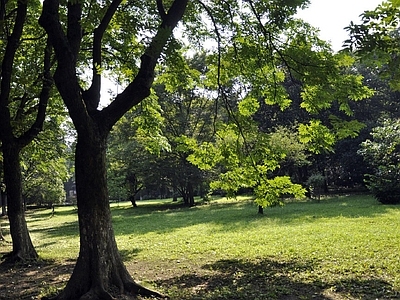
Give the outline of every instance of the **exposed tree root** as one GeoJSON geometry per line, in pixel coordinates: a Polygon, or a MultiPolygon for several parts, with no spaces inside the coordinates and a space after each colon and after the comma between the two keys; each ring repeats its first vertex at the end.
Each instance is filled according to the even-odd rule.
{"type": "Polygon", "coordinates": [[[25,260],[18,251],[16,254],[14,251],[12,251],[10,252],[5,254],[1,257],[4,259],[4,264],[13,264],[18,263],[26,261],[25,260]]]}
{"type": "Polygon", "coordinates": [[[96,289],[92,289],[88,292],[79,298],[79,300],[94,300],[92,299],[101,300],[116,300],[116,299],[103,289],[101,288],[94,288],[96,289]]]}
{"type": "Polygon", "coordinates": [[[169,299],[169,297],[158,292],[142,286],[135,282],[131,281],[125,284],[125,286],[126,290],[135,295],[138,295],[146,297],[150,297],[160,299],[169,299]]]}

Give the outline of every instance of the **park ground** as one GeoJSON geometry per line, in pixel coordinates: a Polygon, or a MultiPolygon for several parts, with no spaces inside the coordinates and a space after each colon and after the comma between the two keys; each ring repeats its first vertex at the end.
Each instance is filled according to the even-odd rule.
{"type": "MultiPolygon", "coordinates": [[[[257,215],[257,208],[250,198],[232,200],[222,199],[212,200],[192,208],[183,207],[168,200],[158,200],[138,202],[138,208],[133,208],[126,202],[112,204],[113,222],[119,249],[127,267],[134,278],[141,283],[169,295],[171,299],[288,299],[400,299],[400,206],[384,206],[368,195],[346,196],[323,198],[319,203],[315,201],[289,201],[285,206],[266,209],[264,215],[257,215]]],[[[27,212],[27,219],[33,241],[41,258],[40,262],[20,264],[12,267],[1,266],[0,299],[36,299],[56,293],[66,284],[73,269],[79,246],[77,215],[74,207],[56,207],[54,215],[51,209],[31,210],[27,212]]],[[[0,245],[0,254],[7,253],[10,249],[7,221],[3,217],[0,221],[5,239],[0,245]]]]}

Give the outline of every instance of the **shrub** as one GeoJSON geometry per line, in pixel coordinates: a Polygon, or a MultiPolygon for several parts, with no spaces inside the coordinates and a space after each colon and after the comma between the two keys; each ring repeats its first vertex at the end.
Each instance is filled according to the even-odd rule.
{"type": "Polygon", "coordinates": [[[381,126],[373,128],[371,133],[372,139],[367,140],[362,143],[359,152],[370,167],[370,173],[365,175],[365,183],[377,200],[384,204],[396,204],[400,203],[400,120],[384,120],[381,126]]]}

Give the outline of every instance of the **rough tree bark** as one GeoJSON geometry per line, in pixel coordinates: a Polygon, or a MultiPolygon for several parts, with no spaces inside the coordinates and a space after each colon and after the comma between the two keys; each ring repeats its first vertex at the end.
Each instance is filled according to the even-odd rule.
{"type": "Polygon", "coordinates": [[[41,17],[39,21],[48,34],[54,48],[58,63],[54,78],[57,87],[65,103],[77,131],[78,140],[76,145],[75,166],[80,239],[80,253],[73,274],[64,290],[56,299],[113,299],[115,294],[130,294],[164,298],[161,294],[141,286],[135,282],[127,271],[118,252],[113,230],[107,190],[105,157],[107,136],[115,123],[131,108],[139,103],[150,94],[150,88],[154,79],[154,70],[161,53],[174,28],[182,17],[188,0],[175,0],[170,7],[168,13],[164,12],[161,1],[157,1],[162,22],[156,34],[141,58],[141,66],[135,78],[122,93],[118,95],[109,106],[100,111],[96,109],[100,101],[100,75],[97,70],[101,65],[102,35],[122,0],[115,0],[110,3],[98,27],[94,30],[93,47],[93,76],[90,88],[82,92],[76,73],[77,59],[79,55],[82,30],[81,26],[82,10],[81,1],[68,2],[68,27],[65,34],[61,24],[59,14],[60,0],[45,0],[41,17]]]}
{"type": "Polygon", "coordinates": [[[76,183],[78,199],[78,211],[80,234],[80,253],[74,271],[63,293],[59,295],[56,299],[112,299],[119,294],[137,294],[154,297],[163,298],[164,296],[152,290],[145,288],[134,282],[124,265],[118,251],[114,235],[109,204],[105,169],[106,137],[99,134],[94,134],[90,136],[79,136],[76,148],[76,183]]]}
{"type": "Polygon", "coordinates": [[[10,224],[10,232],[12,239],[13,251],[5,255],[7,262],[26,261],[36,260],[38,256],[30,237],[25,217],[25,210],[22,195],[22,190],[21,171],[19,157],[20,149],[12,143],[5,142],[2,147],[4,164],[4,177],[7,188],[8,206],[8,217],[10,224]]]}

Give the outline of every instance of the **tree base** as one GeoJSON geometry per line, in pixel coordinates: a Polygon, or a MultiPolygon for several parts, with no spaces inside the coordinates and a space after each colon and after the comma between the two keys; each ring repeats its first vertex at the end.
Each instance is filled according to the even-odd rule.
{"type": "MultiPolygon", "coordinates": [[[[147,297],[157,299],[169,299],[169,297],[158,292],[145,287],[133,281],[130,281],[124,284],[125,287],[124,291],[118,291],[118,287],[114,286],[113,291],[107,291],[100,287],[93,287],[87,292],[78,298],[80,300],[101,300],[134,299],[138,296],[147,297]]],[[[66,288],[63,292],[59,294],[52,297],[43,297],[42,300],[76,300],[76,296],[71,296],[71,291],[66,288]]]]}
{"type": "Polygon", "coordinates": [[[29,255],[25,255],[20,252],[17,252],[14,251],[7,253],[2,256],[2,259],[4,259],[3,264],[7,264],[24,263],[36,262],[38,260],[38,256],[36,253],[29,255]]]}

